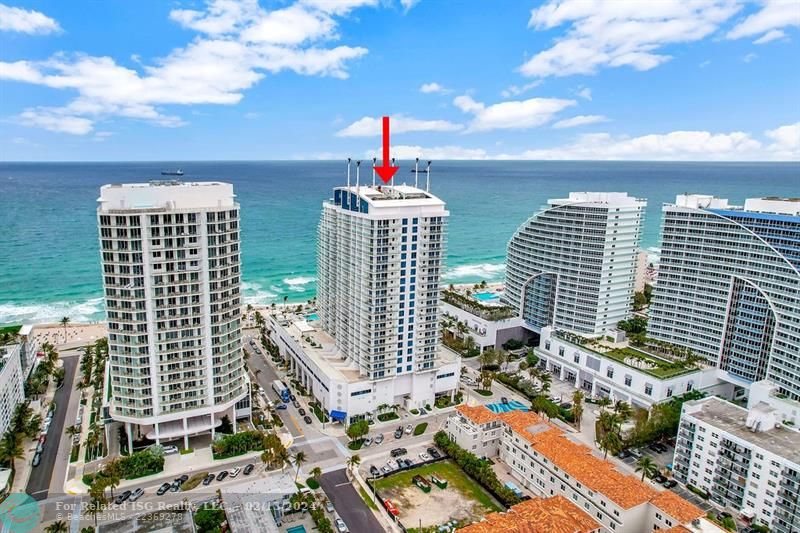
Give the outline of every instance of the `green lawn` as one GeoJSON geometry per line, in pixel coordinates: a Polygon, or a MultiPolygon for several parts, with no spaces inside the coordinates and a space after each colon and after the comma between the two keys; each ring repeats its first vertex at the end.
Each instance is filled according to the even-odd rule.
{"type": "Polygon", "coordinates": [[[491,396],[492,394],[493,393],[489,390],[483,389],[473,389],[475,392],[483,396],[491,396]]]}
{"type": "Polygon", "coordinates": [[[423,422],[423,423],[418,424],[415,428],[413,432],[414,436],[418,436],[423,434],[427,428],[428,424],[427,422],[423,422]]]}
{"type": "Polygon", "coordinates": [[[605,356],[631,367],[660,379],[668,378],[680,375],[686,373],[696,371],[694,367],[688,368],[680,364],[672,364],[668,361],[655,358],[641,351],[631,348],[618,348],[602,353],[605,356]],[[631,357],[640,358],[659,366],[651,369],[635,367],[626,363],[625,359],[631,357]]]}
{"type": "Polygon", "coordinates": [[[473,480],[451,461],[447,460],[422,466],[401,472],[375,481],[374,487],[380,492],[400,487],[406,487],[412,484],[412,478],[416,475],[429,476],[433,474],[448,481],[448,490],[454,488],[463,495],[479,503],[489,512],[504,510],[482,488],[478,483],[473,480]]]}
{"type": "Polygon", "coordinates": [[[373,501],[369,494],[365,491],[363,487],[359,486],[359,492],[362,498],[370,509],[377,511],[378,509],[376,505],[373,501]]]}

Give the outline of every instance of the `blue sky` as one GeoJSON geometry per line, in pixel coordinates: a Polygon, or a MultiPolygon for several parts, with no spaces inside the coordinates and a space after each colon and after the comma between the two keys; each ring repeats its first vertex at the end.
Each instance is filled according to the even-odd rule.
{"type": "Polygon", "coordinates": [[[0,160],[131,160],[365,158],[378,151],[380,115],[391,115],[393,156],[444,159],[571,159],[800,160],[800,0],[776,0],[750,3],[733,0],[659,0],[654,2],[628,1],[316,0],[273,2],[250,0],[103,1],[4,1],[0,5],[0,160]]]}

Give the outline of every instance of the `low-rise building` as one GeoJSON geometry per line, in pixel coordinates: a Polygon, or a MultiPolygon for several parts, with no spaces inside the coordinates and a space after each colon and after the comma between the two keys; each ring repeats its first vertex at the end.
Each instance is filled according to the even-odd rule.
{"type": "Polygon", "coordinates": [[[529,490],[545,498],[561,496],[597,523],[597,531],[621,533],[638,533],[655,529],[667,529],[681,525],[690,526],[696,521],[703,520],[704,512],[675,493],[658,489],[634,476],[619,471],[613,463],[596,455],[592,449],[574,440],[567,434],[535,413],[519,411],[495,414],[485,407],[458,406],[456,413],[448,419],[446,432],[454,442],[467,442],[465,429],[472,429],[477,435],[472,442],[493,442],[493,433],[498,429],[493,423],[499,422],[498,457],[510,470],[513,477],[529,490]]]}
{"type": "Polygon", "coordinates": [[[764,403],[755,404],[749,410],[715,397],[684,403],[673,462],[675,478],[708,494],[713,502],[777,533],[800,532],[800,509],[797,504],[800,493],[800,432],[781,424],[778,410],[764,403]]]}
{"type": "MultiPolygon", "coordinates": [[[[453,290],[444,290],[441,305],[441,312],[445,320],[450,319],[455,323],[449,329],[456,336],[471,337],[480,352],[490,348],[500,348],[503,344],[512,339],[523,339],[532,335],[524,326],[524,322],[514,310],[499,303],[499,297],[488,301],[480,301],[476,295],[465,295],[453,290]],[[459,323],[463,324],[466,328],[457,327],[459,323]]],[[[487,293],[481,293],[487,295],[492,293],[487,293]]]]}
{"type": "Polygon", "coordinates": [[[8,428],[13,414],[17,406],[24,401],[24,383],[21,359],[22,344],[14,344],[0,347],[0,437],[4,434],[8,428]]]}
{"type": "Polygon", "coordinates": [[[709,394],[717,394],[729,397],[733,392],[733,386],[718,379],[718,369],[701,364],[683,365],[628,346],[614,346],[598,339],[586,339],[574,334],[547,327],[542,329],[539,346],[534,350],[539,359],[539,365],[563,381],[571,383],[590,397],[606,397],[627,402],[633,406],[648,409],[653,405],[693,390],[701,390],[709,394]]]}
{"type": "Polygon", "coordinates": [[[411,372],[379,379],[372,379],[358,370],[349,359],[343,357],[333,338],[317,326],[317,322],[295,315],[269,316],[272,341],[278,346],[280,354],[289,362],[291,373],[332,416],[352,421],[364,418],[369,414],[376,412],[381,405],[400,405],[407,409],[418,408],[433,404],[438,395],[447,395],[452,399],[457,391],[460,372],[460,356],[443,346],[439,347],[433,367],[424,372],[411,372]]]}
{"type": "Polygon", "coordinates": [[[481,521],[460,529],[458,533],[516,533],[520,532],[541,533],[598,533],[603,531],[602,525],[563,496],[554,496],[547,498],[534,498],[513,506],[505,513],[496,512],[489,514],[481,521]]]}

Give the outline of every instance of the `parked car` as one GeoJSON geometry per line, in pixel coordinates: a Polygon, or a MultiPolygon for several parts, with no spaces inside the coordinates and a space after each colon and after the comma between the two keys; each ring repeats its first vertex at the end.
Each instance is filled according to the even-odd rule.
{"type": "Polygon", "coordinates": [[[508,404],[509,402],[508,398],[506,397],[501,397],[501,403],[504,404],[508,404]]]}
{"type": "Polygon", "coordinates": [[[420,453],[419,456],[420,459],[424,462],[428,461],[430,460],[430,456],[426,453],[420,453]]]}
{"type": "Polygon", "coordinates": [[[372,443],[373,441],[371,437],[368,437],[364,439],[362,446],[365,447],[369,447],[372,443]]]}
{"type": "Polygon", "coordinates": [[[32,466],[35,467],[39,466],[39,465],[41,461],[41,454],[42,453],[38,452],[34,455],[32,462],[32,466]]]}
{"type": "Polygon", "coordinates": [[[214,480],[216,475],[212,474],[208,474],[203,480],[203,485],[206,486],[210,485],[214,480]]]}
{"type": "Polygon", "coordinates": [[[623,459],[630,457],[631,457],[631,452],[627,449],[622,449],[617,455],[618,458],[623,459]]]}
{"type": "Polygon", "coordinates": [[[292,403],[295,408],[299,409],[300,407],[300,403],[298,401],[294,400],[292,400],[292,403]]]}
{"type": "Polygon", "coordinates": [[[305,416],[306,414],[306,413],[305,409],[301,408],[299,408],[298,411],[301,416],[305,416]]]}
{"type": "Polygon", "coordinates": [[[333,513],[334,511],[334,507],[333,503],[329,500],[327,500],[325,504],[325,508],[329,513],[333,513]]]}
{"type": "Polygon", "coordinates": [[[133,502],[137,501],[144,493],[144,490],[141,488],[136,488],[132,493],[128,499],[128,501],[133,502]]]}
{"type": "Polygon", "coordinates": [[[336,530],[340,533],[348,533],[348,529],[344,522],[341,518],[336,518],[335,520],[335,524],[336,530]]]}
{"type": "Polygon", "coordinates": [[[663,486],[668,489],[675,487],[677,484],[676,480],[670,479],[669,480],[663,483],[663,486]]]}
{"type": "Polygon", "coordinates": [[[411,424],[407,425],[405,429],[405,433],[409,435],[413,432],[413,428],[411,424]]]}
{"type": "Polygon", "coordinates": [[[404,448],[396,448],[391,451],[391,456],[394,457],[398,457],[407,453],[407,450],[404,448]]]}
{"type": "Polygon", "coordinates": [[[634,449],[629,449],[629,452],[632,458],[638,459],[642,457],[642,452],[638,449],[632,448],[634,449]]]}
{"type": "Polygon", "coordinates": [[[428,414],[427,413],[426,409],[422,408],[419,411],[420,416],[424,416],[428,414]]]}
{"type": "Polygon", "coordinates": [[[292,402],[296,402],[297,400],[296,401],[296,396],[294,394],[290,394],[290,399],[292,402]]]}
{"type": "Polygon", "coordinates": [[[373,476],[378,476],[380,473],[379,469],[374,465],[370,466],[370,474],[373,476]]]}
{"type": "Polygon", "coordinates": [[[438,459],[442,456],[441,455],[437,449],[432,447],[431,447],[426,450],[429,455],[434,459],[438,459]]]}
{"type": "Polygon", "coordinates": [[[312,419],[308,416],[307,415],[303,417],[304,422],[307,424],[312,424],[312,419]]]}
{"type": "Polygon", "coordinates": [[[656,474],[656,475],[652,477],[652,480],[657,483],[661,484],[667,481],[668,479],[663,475],[659,473],[656,474]]]}
{"type": "Polygon", "coordinates": [[[258,355],[262,355],[262,351],[257,347],[255,347],[254,350],[258,355]]]}
{"type": "Polygon", "coordinates": [[[404,469],[405,467],[405,462],[402,460],[404,459],[398,459],[395,461],[398,469],[404,469]]]}
{"type": "Polygon", "coordinates": [[[171,487],[171,483],[163,483],[156,492],[156,494],[160,496],[164,494],[168,491],[169,491],[171,487]]]}
{"type": "Polygon", "coordinates": [[[119,505],[123,503],[131,496],[132,492],[133,491],[127,490],[123,492],[119,494],[118,494],[114,501],[115,505],[119,505]]]}
{"type": "Polygon", "coordinates": [[[171,445],[167,445],[162,447],[163,449],[164,455],[171,455],[179,453],[179,448],[178,450],[177,446],[171,445]]]}
{"type": "Polygon", "coordinates": [[[251,463],[252,464],[248,464],[244,467],[243,474],[246,475],[250,475],[253,470],[254,470],[255,466],[255,465],[251,463]]]}
{"type": "Polygon", "coordinates": [[[399,439],[402,438],[403,434],[403,430],[402,427],[401,427],[396,430],[395,429],[394,435],[395,439],[399,439]]]}
{"type": "Polygon", "coordinates": [[[43,444],[40,442],[39,442],[36,447],[36,453],[41,453],[43,450],[43,444]]]}
{"type": "Polygon", "coordinates": [[[374,439],[374,443],[375,445],[379,445],[383,442],[384,438],[383,434],[378,434],[374,439]]]}
{"type": "Polygon", "coordinates": [[[403,459],[403,460],[407,468],[411,468],[415,463],[414,463],[413,459],[407,458],[403,459]]]}
{"type": "Polygon", "coordinates": [[[220,472],[219,472],[216,478],[218,482],[223,480],[228,476],[228,472],[224,470],[220,472]]]}
{"type": "Polygon", "coordinates": [[[189,479],[189,477],[186,473],[182,475],[175,479],[181,483],[181,484],[185,482],[189,479]]]}
{"type": "Polygon", "coordinates": [[[287,409],[287,405],[283,403],[280,403],[275,406],[276,411],[277,410],[285,410],[287,409]]]}
{"type": "Polygon", "coordinates": [[[233,478],[237,477],[241,471],[241,469],[240,467],[236,467],[229,471],[229,474],[232,479],[233,478]]]}
{"type": "Polygon", "coordinates": [[[169,491],[172,492],[177,492],[180,490],[181,486],[181,482],[177,480],[175,480],[170,487],[169,491]]]}
{"type": "Polygon", "coordinates": [[[568,410],[572,408],[572,404],[568,402],[563,402],[565,403],[561,403],[560,406],[563,410],[564,409],[568,410]]]}
{"type": "Polygon", "coordinates": [[[384,465],[380,470],[386,474],[390,473],[392,470],[392,468],[387,465],[384,465]]]}

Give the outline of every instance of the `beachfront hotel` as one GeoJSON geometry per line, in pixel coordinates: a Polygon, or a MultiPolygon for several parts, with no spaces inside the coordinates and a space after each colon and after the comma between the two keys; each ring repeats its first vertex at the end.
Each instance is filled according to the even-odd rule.
{"type": "Polygon", "coordinates": [[[349,421],[370,416],[380,406],[400,406],[410,409],[433,405],[436,396],[454,394],[458,387],[460,360],[458,355],[440,345],[440,283],[446,252],[446,233],[448,213],[444,202],[426,190],[406,185],[380,186],[337,186],[331,198],[323,202],[317,244],[317,317],[285,316],[270,317],[276,342],[282,354],[290,360],[292,372],[334,418],[349,421]]]}
{"type": "Polygon", "coordinates": [[[647,336],[690,348],[714,364],[743,392],[755,382],[768,379],[775,387],[776,393],[794,401],[795,417],[800,396],[800,207],[800,199],[763,198],[747,199],[743,207],[730,205],[727,200],[705,195],[678,195],[675,203],[663,206],[664,215],[659,276],[653,295],[647,336]]]}
{"type": "Polygon", "coordinates": [[[571,192],[568,198],[548,200],[548,206],[523,223],[508,244],[504,302],[519,312],[526,326],[538,333],[543,327],[551,326],[587,335],[599,335],[615,327],[618,322],[629,317],[632,309],[637,258],[646,202],[623,193],[607,192],[571,192]]]}
{"type": "Polygon", "coordinates": [[[475,406],[459,405],[455,413],[448,418],[445,430],[452,441],[473,454],[494,459],[498,476],[504,479],[509,471],[516,482],[533,495],[533,499],[513,507],[506,513],[490,514],[485,519],[462,530],[471,533],[485,533],[497,531],[539,531],[639,533],[656,530],[720,533],[724,531],[706,519],[704,511],[672,492],[635,476],[621,472],[612,462],[604,459],[553,424],[533,412],[513,411],[497,414],[482,405],[475,406]],[[537,517],[557,529],[538,529],[537,517]]]}
{"type": "Polygon", "coordinates": [[[768,404],[760,402],[749,410],[714,397],[684,403],[673,460],[674,478],[707,494],[713,502],[721,507],[735,511],[753,523],[768,526],[771,532],[790,533],[800,531],[800,508],[797,503],[800,492],[800,431],[782,425],[780,413],[768,404]]]}
{"type": "Polygon", "coordinates": [[[226,415],[232,420],[249,414],[249,384],[244,365],[241,336],[240,256],[239,209],[231,184],[217,182],[155,181],[151,182],[102,186],[97,209],[109,343],[108,375],[111,386],[107,404],[111,420],[125,425],[130,450],[134,441],[145,437],[159,443],[180,439],[188,449],[190,436],[212,432],[226,415]]]}

